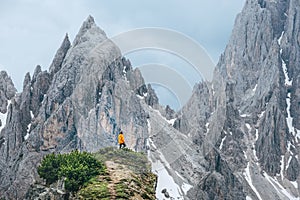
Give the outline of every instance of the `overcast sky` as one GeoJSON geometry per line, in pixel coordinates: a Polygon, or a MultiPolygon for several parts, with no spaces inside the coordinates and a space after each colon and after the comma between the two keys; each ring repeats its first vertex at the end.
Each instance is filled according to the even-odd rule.
{"type": "Polygon", "coordinates": [[[51,62],[56,51],[59,47],[66,33],[68,33],[72,42],[81,25],[88,15],[92,15],[95,19],[97,25],[103,29],[109,37],[134,28],[149,27],[159,27],[171,29],[178,31],[192,38],[204,47],[215,63],[217,62],[220,55],[224,50],[234,24],[235,17],[242,9],[245,0],[192,0],[188,1],[176,0],[153,0],[149,1],[133,0],[124,1],[118,0],[22,0],[0,0],[1,5],[0,10],[0,25],[1,29],[0,34],[0,70],[6,70],[13,80],[19,92],[21,90],[23,79],[26,72],[33,73],[34,68],[39,64],[44,70],[48,69],[51,62]]]}

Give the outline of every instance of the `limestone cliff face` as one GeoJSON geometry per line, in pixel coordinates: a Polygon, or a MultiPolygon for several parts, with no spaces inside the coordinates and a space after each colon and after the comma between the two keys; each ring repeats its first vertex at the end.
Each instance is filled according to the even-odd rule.
{"type": "MultiPolygon", "coordinates": [[[[197,166],[198,172],[195,178],[189,179],[194,187],[188,193],[189,199],[245,199],[247,195],[253,199],[286,199],[299,197],[299,158],[298,144],[299,140],[299,81],[299,17],[300,3],[296,0],[285,1],[281,0],[247,0],[242,12],[237,16],[231,38],[215,70],[213,81],[209,83],[202,83],[195,88],[193,95],[181,112],[174,125],[176,129],[188,136],[195,146],[200,155],[198,159],[191,155],[193,159],[179,159],[173,162],[174,169],[183,166],[190,168],[197,166]]],[[[190,177],[189,170],[185,169],[181,174],[185,177],[190,177]]]]}
{"type": "Polygon", "coordinates": [[[27,74],[24,81],[23,92],[18,94],[4,72],[0,74],[0,83],[5,83],[0,89],[1,113],[7,114],[6,123],[1,132],[0,139],[0,196],[14,199],[23,197],[28,188],[37,178],[36,167],[44,154],[52,152],[67,152],[73,149],[95,151],[102,147],[116,145],[116,139],[119,129],[124,131],[127,144],[135,150],[144,151],[148,137],[152,161],[162,163],[184,194],[184,186],[188,183],[193,187],[183,196],[188,199],[288,199],[300,197],[299,151],[300,131],[299,112],[300,93],[299,88],[300,60],[300,5],[299,0],[247,0],[242,11],[237,17],[231,38],[215,70],[212,82],[199,83],[194,88],[193,95],[184,107],[177,113],[168,107],[164,109],[158,103],[158,99],[150,85],[146,86],[139,70],[133,70],[129,61],[123,58],[118,48],[106,37],[104,32],[96,26],[91,16],[85,21],[72,45],[67,36],[57,52],[48,72],[43,70],[38,66],[33,75],[27,74]],[[12,103],[7,107],[8,99],[12,103]]]}
{"type": "MultiPolygon", "coordinates": [[[[121,129],[125,134],[126,142],[128,146],[135,150],[144,151],[148,133],[146,112],[141,108],[140,98],[146,99],[143,95],[148,92],[148,88],[145,84],[139,70],[133,70],[129,61],[122,56],[117,46],[110,41],[102,30],[95,25],[94,18],[90,17],[84,22],[72,45],[67,35],[58,50],[50,67],[49,71],[42,71],[40,66],[36,67],[33,76],[28,73],[24,80],[23,91],[15,95],[16,91],[6,73],[2,72],[0,78],[1,83],[0,94],[1,104],[0,113],[8,112],[6,125],[1,132],[0,155],[0,196],[10,199],[21,199],[29,187],[37,178],[36,168],[43,155],[52,152],[67,152],[74,149],[78,149],[93,152],[104,146],[115,146],[117,142],[117,134],[121,129]],[[11,98],[11,102],[7,112],[7,101],[11,98]]],[[[156,95],[147,95],[147,101],[150,105],[155,102],[156,95]]],[[[150,93],[153,90],[149,88],[150,93]]]]}
{"type": "Polygon", "coordinates": [[[5,71],[1,71],[0,74],[0,131],[2,130],[5,125],[6,121],[6,118],[8,110],[8,105],[9,105],[8,101],[12,99],[15,95],[16,94],[16,90],[13,83],[11,79],[5,71]]]}

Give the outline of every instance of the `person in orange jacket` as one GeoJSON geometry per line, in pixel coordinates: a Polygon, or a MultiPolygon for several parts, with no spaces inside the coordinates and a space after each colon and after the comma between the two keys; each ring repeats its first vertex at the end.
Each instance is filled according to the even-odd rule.
{"type": "Polygon", "coordinates": [[[122,131],[120,131],[118,138],[118,142],[120,146],[120,150],[121,149],[126,147],[124,136],[122,131]]]}

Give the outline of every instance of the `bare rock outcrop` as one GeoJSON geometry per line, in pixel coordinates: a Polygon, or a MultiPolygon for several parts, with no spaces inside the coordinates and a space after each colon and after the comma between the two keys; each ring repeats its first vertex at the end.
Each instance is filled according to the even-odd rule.
{"type": "MultiPolygon", "coordinates": [[[[144,99],[151,88],[146,86],[138,69],[134,70],[128,60],[123,58],[117,46],[107,38],[105,34],[95,23],[94,18],[90,16],[83,24],[72,45],[66,36],[57,52],[51,65],[49,71],[42,71],[40,66],[37,66],[32,77],[29,73],[25,76],[22,93],[17,94],[7,75],[2,71],[0,78],[1,86],[0,90],[1,107],[1,112],[7,113],[7,123],[0,134],[0,196],[9,199],[22,199],[30,186],[38,178],[36,169],[42,157],[46,154],[53,152],[67,152],[76,149],[94,152],[103,147],[117,145],[117,136],[120,129],[124,132],[127,146],[138,151],[145,151],[148,136],[147,121],[147,114],[142,107],[140,102],[141,94],[144,99]],[[7,112],[7,101],[11,98],[11,103],[7,112]]],[[[157,101],[151,96],[151,100],[147,102],[152,105],[157,101]]]]}

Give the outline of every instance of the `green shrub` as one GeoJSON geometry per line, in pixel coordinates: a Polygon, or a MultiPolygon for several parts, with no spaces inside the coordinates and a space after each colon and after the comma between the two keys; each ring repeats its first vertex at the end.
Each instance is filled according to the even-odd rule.
{"type": "Polygon", "coordinates": [[[41,164],[38,168],[38,174],[43,178],[46,180],[46,184],[49,185],[57,181],[58,179],[58,172],[60,168],[61,164],[61,158],[63,158],[59,155],[56,155],[53,153],[45,156],[41,163],[41,164]]]}
{"type": "Polygon", "coordinates": [[[46,183],[49,184],[53,183],[60,179],[64,178],[65,182],[65,189],[70,192],[78,191],[82,185],[88,181],[93,177],[101,173],[104,169],[104,165],[95,159],[92,154],[85,152],[81,153],[76,150],[68,154],[59,154],[55,155],[54,153],[46,155],[42,161],[40,166],[38,168],[38,173],[40,177],[46,179],[46,183]]]}

